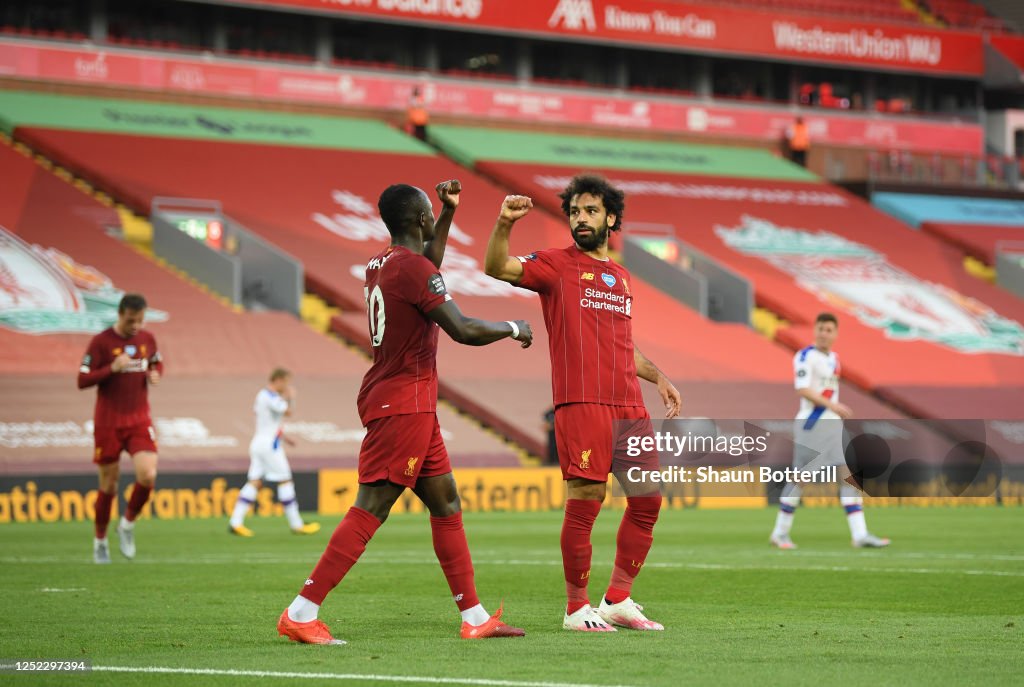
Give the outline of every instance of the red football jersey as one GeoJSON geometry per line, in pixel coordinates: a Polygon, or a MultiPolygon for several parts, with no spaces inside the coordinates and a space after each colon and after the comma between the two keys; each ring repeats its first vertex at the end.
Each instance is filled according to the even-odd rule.
{"type": "Polygon", "coordinates": [[[162,360],[154,336],[144,329],[131,337],[122,337],[111,327],[94,336],[81,363],[78,379],[79,389],[98,384],[97,399],[94,414],[94,425],[100,428],[126,427],[151,423],[147,392],[149,369],[163,370],[162,360]],[[119,373],[111,371],[111,363],[122,353],[127,353],[132,359],[131,363],[119,373]]]}
{"type": "Polygon", "coordinates": [[[619,406],[644,406],[636,371],[631,323],[633,297],[630,290],[628,271],[610,259],[602,261],[589,256],[573,244],[569,248],[544,250],[519,258],[525,270],[517,285],[539,293],[549,338],[549,348],[552,371],[553,402],[556,406],[571,403],[595,403],[619,406]]]}
{"type": "Polygon", "coordinates": [[[428,259],[401,246],[391,246],[368,262],[364,290],[368,311],[369,329],[373,352],[373,364],[363,379],[357,402],[360,418],[364,425],[375,419],[387,416],[436,411],[437,391],[436,361],[439,327],[425,315],[433,309],[450,299],[439,271],[428,259]]]}

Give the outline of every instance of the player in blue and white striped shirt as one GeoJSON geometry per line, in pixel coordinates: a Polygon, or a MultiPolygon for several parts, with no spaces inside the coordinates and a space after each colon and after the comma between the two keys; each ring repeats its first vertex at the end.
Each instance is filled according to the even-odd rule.
{"type": "MultiPolygon", "coordinates": [[[[838,320],[832,313],[822,313],[817,316],[815,324],[815,343],[799,351],[794,357],[794,386],[800,399],[800,406],[794,426],[794,469],[812,470],[835,465],[845,468],[842,421],[851,417],[851,409],[839,401],[839,382],[840,366],[838,358],[832,347],[837,336],[838,320]]],[[[868,532],[863,511],[863,499],[858,490],[846,482],[840,481],[840,499],[846,513],[854,547],[882,548],[890,544],[890,539],[877,537],[868,532]]],[[[784,550],[797,548],[789,536],[795,511],[800,501],[801,486],[788,482],[780,499],[780,508],[770,540],[770,544],[784,550]]]]}

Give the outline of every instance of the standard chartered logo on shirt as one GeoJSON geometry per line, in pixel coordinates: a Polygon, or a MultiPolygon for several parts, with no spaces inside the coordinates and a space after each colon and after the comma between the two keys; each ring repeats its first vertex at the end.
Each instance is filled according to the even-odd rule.
{"type": "Polygon", "coordinates": [[[602,291],[591,288],[586,288],[584,294],[580,301],[580,307],[585,308],[609,311],[629,315],[631,308],[631,298],[627,298],[625,295],[602,291]]]}

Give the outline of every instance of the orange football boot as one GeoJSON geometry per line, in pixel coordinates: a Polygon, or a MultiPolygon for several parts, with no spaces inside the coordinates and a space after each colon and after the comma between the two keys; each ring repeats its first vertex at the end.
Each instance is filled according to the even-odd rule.
{"type": "Polygon", "coordinates": [[[286,636],[292,641],[310,644],[331,645],[343,645],[347,643],[343,640],[336,639],[332,636],[328,627],[319,619],[310,622],[300,623],[289,618],[287,608],[278,620],[277,629],[280,636],[286,636]]]}

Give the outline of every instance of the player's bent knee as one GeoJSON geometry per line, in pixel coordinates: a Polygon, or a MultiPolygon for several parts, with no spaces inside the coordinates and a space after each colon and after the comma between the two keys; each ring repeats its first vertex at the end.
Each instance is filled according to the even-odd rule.
{"type": "Polygon", "coordinates": [[[110,494],[116,492],[117,486],[119,479],[119,466],[115,462],[114,464],[104,465],[99,468],[99,489],[105,493],[110,494]]]}
{"type": "Polygon", "coordinates": [[[454,499],[443,503],[430,505],[429,510],[432,517],[447,517],[455,515],[462,511],[461,504],[461,499],[456,495],[454,499]]]}
{"type": "Polygon", "coordinates": [[[659,491],[638,495],[627,495],[627,505],[630,507],[640,511],[658,513],[662,507],[663,498],[659,491]]]}
{"type": "Polygon", "coordinates": [[[376,503],[359,508],[368,512],[380,522],[383,524],[389,516],[392,504],[376,503]]]}
{"type": "Polygon", "coordinates": [[[568,489],[568,498],[572,499],[593,500],[598,500],[603,501],[605,497],[607,488],[606,483],[600,482],[593,482],[585,480],[571,480],[567,483],[568,489]]]}
{"type": "Polygon", "coordinates": [[[780,497],[779,501],[781,506],[784,506],[789,509],[796,509],[799,505],[801,500],[799,495],[795,496],[784,496],[780,497]]]}
{"type": "Polygon", "coordinates": [[[360,484],[354,506],[369,513],[382,523],[386,520],[393,505],[404,490],[404,487],[384,481],[372,484],[360,484]]]}

